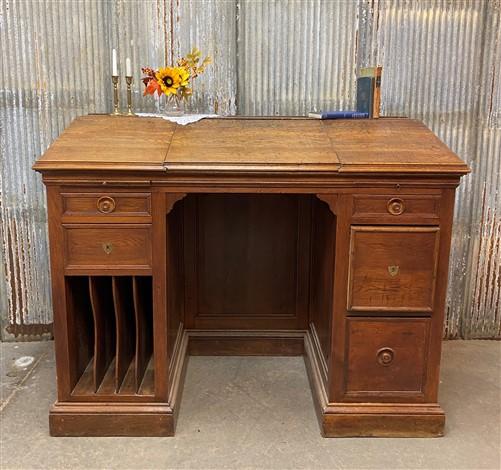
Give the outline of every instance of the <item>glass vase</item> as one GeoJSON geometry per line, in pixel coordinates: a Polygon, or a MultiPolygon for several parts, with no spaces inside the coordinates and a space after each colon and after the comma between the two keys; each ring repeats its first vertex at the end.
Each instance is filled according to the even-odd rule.
{"type": "Polygon", "coordinates": [[[156,103],[157,113],[167,116],[181,116],[185,113],[184,104],[184,100],[179,96],[172,94],[168,96],[163,94],[159,96],[155,95],[156,103]]]}

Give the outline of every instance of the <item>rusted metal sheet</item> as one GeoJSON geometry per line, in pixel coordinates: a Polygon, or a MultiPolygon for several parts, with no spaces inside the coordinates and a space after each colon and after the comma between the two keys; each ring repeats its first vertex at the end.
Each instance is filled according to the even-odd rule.
{"type": "Polygon", "coordinates": [[[480,84],[475,155],[472,164],[473,172],[472,204],[470,228],[469,265],[465,297],[465,307],[462,313],[461,335],[468,337],[501,337],[501,331],[501,1],[487,3],[483,27],[484,47],[487,53],[483,53],[481,62],[482,78],[480,84]]]}
{"type": "MultiPolygon", "coordinates": [[[[153,111],[155,107],[151,97],[141,97],[140,66],[162,66],[195,46],[214,57],[214,64],[197,80],[190,110],[223,114],[302,115],[312,110],[353,108],[355,104],[355,80],[357,67],[375,64],[383,65],[382,114],[420,118],[472,167],[473,173],[463,180],[457,194],[445,337],[485,338],[501,336],[501,2],[497,0],[211,0],[110,0],[106,2],[59,0],[0,0],[1,81],[0,86],[1,205],[0,300],[3,338],[36,336],[50,332],[51,316],[44,188],[30,166],[76,115],[111,111],[110,61],[112,47],[119,51],[119,66],[123,70],[126,56],[132,58],[135,82],[134,99],[136,110],[153,111]]],[[[125,101],[124,86],[120,98],[125,101]]]]}
{"type": "Polygon", "coordinates": [[[241,0],[239,4],[238,39],[238,109],[240,114],[261,115],[302,115],[323,109],[353,109],[355,102],[357,15],[357,1],[312,0],[308,1],[267,1],[241,0]]]}

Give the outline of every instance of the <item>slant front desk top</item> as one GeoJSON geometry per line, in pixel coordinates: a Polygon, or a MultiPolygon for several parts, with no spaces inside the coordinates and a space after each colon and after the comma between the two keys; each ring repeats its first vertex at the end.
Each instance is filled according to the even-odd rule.
{"type": "MultiPolygon", "coordinates": [[[[439,371],[455,189],[469,168],[420,122],[404,119],[322,121],[303,118],[233,118],[207,119],[183,127],[160,119],[94,115],[77,118],[33,166],[42,173],[47,192],[58,397],[49,414],[50,433],[56,436],[174,436],[188,355],[303,355],[322,434],[328,437],[363,436],[442,436],[446,417],[438,402],[439,371]]],[[[290,403],[293,409],[309,403],[290,403]]],[[[239,406],[253,406],[248,400],[239,406]]]]}
{"type": "Polygon", "coordinates": [[[371,120],[321,120],[297,118],[237,118],[207,119],[185,126],[156,118],[138,118],[92,115],[76,118],[35,165],[35,170],[127,170],[136,171],[141,169],[161,171],[178,170],[190,171],[203,170],[330,172],[350,173],[357,172],[448,173],[463,174],[468,172],[467,166],[436,137],[428,128],[418,121],[398,118],[371,120]]]}

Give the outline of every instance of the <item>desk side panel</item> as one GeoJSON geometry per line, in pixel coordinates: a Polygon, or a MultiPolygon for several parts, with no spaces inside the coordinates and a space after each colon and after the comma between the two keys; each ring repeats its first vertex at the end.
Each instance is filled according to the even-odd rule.
{"type": "Polygon", "coordinates": [[[309,322],[314,344],[320,353],[322,368],[325,369],[324,382],[327,382],[326,369],[331,357],[333,292],[334,278],[336,236],[336,217],[331,211],[327,203],[314,197],[312,206],[311,253],[310,288],[309,322]]]}
{"type": "MultiPolygon", "coordinates": [[[[185,321],[185,305],[184,260],[183,243],[184,221],[184,199],[171,204],[171,209],[166,215],[166,250],[167,264],[166,268],[167,274],[166,285],[167,299],[168,333],[167,338],[170,367],[169,376],[172,376],[173,369],[176,356],[176,350],[182,337],[184,323],[185,321]]],[[[166,196],[167,200],[173,201],[175,196],[167,194],[166,196]]],[[[170,203],[166,209],[169,209],[170,203]]]]}

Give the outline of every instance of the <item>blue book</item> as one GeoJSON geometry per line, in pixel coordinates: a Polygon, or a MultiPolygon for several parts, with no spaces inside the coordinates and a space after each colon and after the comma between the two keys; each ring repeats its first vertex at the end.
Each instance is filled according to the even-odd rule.
{"type": "Polygon", "coordinates": [[[360,119],[369,118],[369,112],[347,111],[326,111],[328,112],[314,113],[309,113],[308,116],[312,118],[323,119],[360,119]]]}

